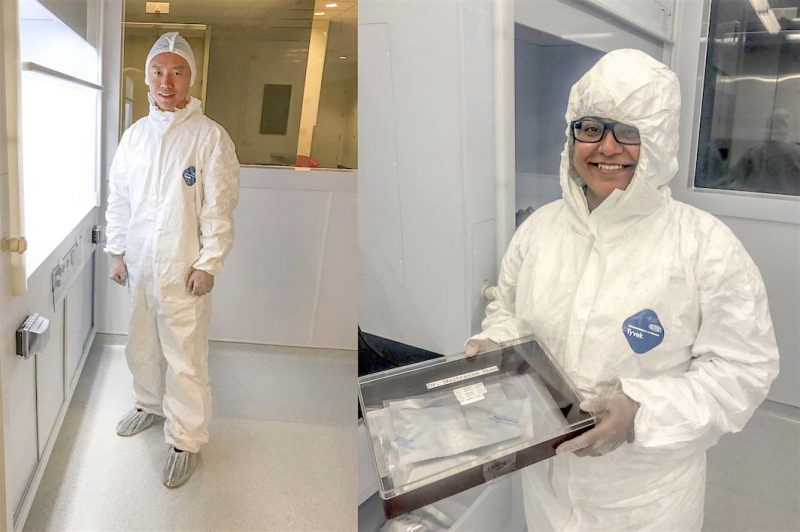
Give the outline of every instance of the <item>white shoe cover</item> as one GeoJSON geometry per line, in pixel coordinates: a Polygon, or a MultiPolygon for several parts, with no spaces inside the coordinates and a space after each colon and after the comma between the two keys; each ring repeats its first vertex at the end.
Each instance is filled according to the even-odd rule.
{"type": "Polygon", "coordinates": [[[125,415],[119,422],[117,426],[117,434],[121,436],[131,436],[143,431],[150,426],[163,418],[155,414],[145,412],[136,408],[134,408],[125,415]]]}
{"type": "Polygon", "coordinates": [[[170,447],[165,463],[162,475],[162,481],[165,486],[172,488],[180,486],[188,480],[196,468],[198,453],[193,453],[186,451],[178,451],[175,447],[170,447]]]}

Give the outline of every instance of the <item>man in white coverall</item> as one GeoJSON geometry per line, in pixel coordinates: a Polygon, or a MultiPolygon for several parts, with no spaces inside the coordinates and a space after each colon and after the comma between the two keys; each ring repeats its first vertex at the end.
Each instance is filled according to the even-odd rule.
{"type": "Polygon", "coordinates": [[[680,94],[677,77],[663,65],[638,50],[619,50],[606,54],[571,90],[567,112],[567,142],[561,157],[560,178],[564,198],[536,210],[516,232],[503,259],[498,285],[499,297],[488,306],[482,332],[466,342],[470,355],[496,344],[532,334],[550,351],[586,398],[580,407],[599,416],[597,427],[558,447],[556,456],[522,471],[528,530],[701,530],[703,518],[706,452],[723,433],[740,431],[764,398],[778,370],[778,353],[762,278],[750,257],[731,231],[712,215],[672,199],[667,183],[676,174],[680,94]]]}
{"type": "Polygon", "coordinates": [[[208,441],[208,428],[211,412],[207,343],[210,297],[215,275],[222,271],[223,261],[233,244],[233,211],[237,203],[239,166],[233,143],[223,128],[202,113],[200,102],[188,95],[196,77],[196,63],[189,43],[175,32],[162,35],[153,46],[145,63],[150,105],[149,115],[137,121],[123,135],[111,166],[107,221],[107,244],[105,249],[112,257],[112,279],[120,284],[128,283],[132,306],[126,357],[134,379],[135,407],[118,423],[117,432],[124,437],[137,434],[165,416],[164,433],[170,446],[162,476],[163,483],[171,488],[185,483],[195,469],[200,446],[208,441]]]}

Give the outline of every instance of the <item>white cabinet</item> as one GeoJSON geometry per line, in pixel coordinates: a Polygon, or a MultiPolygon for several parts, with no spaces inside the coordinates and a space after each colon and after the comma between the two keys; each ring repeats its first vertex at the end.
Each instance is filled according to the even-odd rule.
{"type": "MultiPolygon", "coordinates": [[[[58,261],[69,249],[79,233],[89,238],[91,227],[97,223],[97,213],[92,211],[28,280],[28,290],[24,296],[0,298],[3,308],[0,325],[5,342],[0,350],[0,363],[2,367],[6,498],[9,513],[17,525],[21,524],[29,509],[65,412],[70,390],[91,333],[93,318],[93,275],[92,260],[69,289],[67,297],[53,311],[50,274],[58,261]],[[23,359],[15,354],[14,338],[16,329],[26,316],[37,311],[50,321],[48,342],[42,351],[30,359],[23,359]]],[[[0,529],[10,528],[1,524],[0,529]]]]}
{"type": "Polygon", "coordinates": [[[65,309],[64,354],[64,370],[65,390],[69,390],[76,384],[74,381],[80,361],[90,335],[93,324],[94,293],[93,286],[94,261],[92,260],[86,265],[69,291],[64,301],[65,309]]]}
{"type": "Polygon", "coordinates": [[[50,339],[43,352],[37,354],[35,359],[36,369],[36,402],[39,458],[41,458],[57,420],[64,398],[64,363],[63,350],[64,316],[63,307],[59,306],[58,311],[48,316],[50,320],[50,339]]]}

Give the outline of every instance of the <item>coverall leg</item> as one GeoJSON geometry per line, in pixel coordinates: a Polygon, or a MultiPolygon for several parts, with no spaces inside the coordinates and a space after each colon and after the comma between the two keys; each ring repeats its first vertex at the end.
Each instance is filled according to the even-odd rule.
{"type": "Polygon", "coordinates": [[[163,410],[167,420],[164,426],[166,441],[181,450],[195,453],[200,451],[200,446],[208,441],[208,428],[211,415],[211,395],[208,368],[208,328],[210,312],[210,299],[208,295],[199,297],[188,295],[173,299],[158,313],[157,326],[163,352],[167,365],[163,410]]]}

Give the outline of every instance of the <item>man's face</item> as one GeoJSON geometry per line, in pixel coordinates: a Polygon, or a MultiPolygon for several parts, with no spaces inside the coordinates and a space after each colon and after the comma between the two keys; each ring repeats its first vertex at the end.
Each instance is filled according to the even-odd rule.
{"type": "Polygon", "coordinates": [[[188,97],[191,78],[191,71],[189,65],[185,59],[176,53],[166,52],[157,55],[151,60],[148,73],[149,91],[159,108],[164,111],[173,111],[185,107],[188,97]]]}
{"type": "Polygon", "coordinates": [[[574,140],[573,163],[576,170],[587,186],[587,196],[591,206],[595,207],[612,193],[614,189],[625,190],[632,180],[640,154],[640,145],[620,144],[615,138],[611,130],[607,130],[599,142],[591,143],[574,140]]]}

